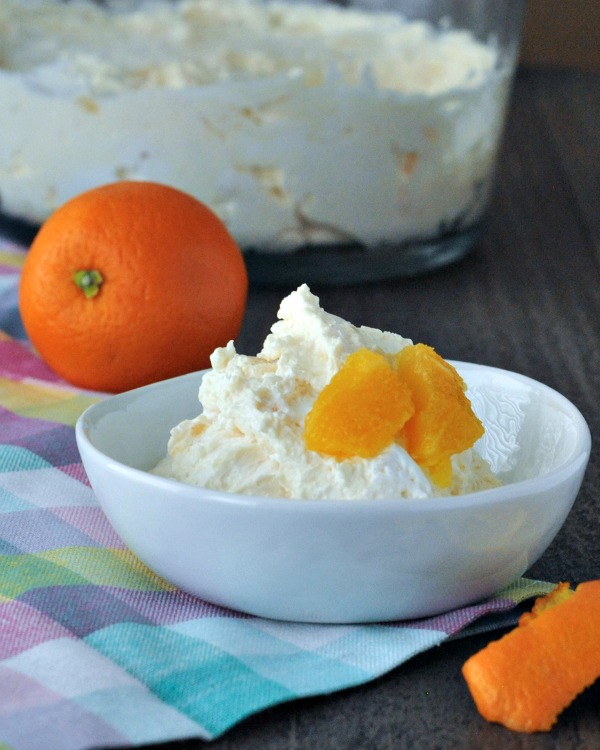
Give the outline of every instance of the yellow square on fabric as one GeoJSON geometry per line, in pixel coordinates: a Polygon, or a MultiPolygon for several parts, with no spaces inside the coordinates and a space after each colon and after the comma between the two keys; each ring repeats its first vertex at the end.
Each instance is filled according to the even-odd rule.
{"type": "Polygon", "coordinates": [[[58,565],[85,579],[90,583],[100,586],[113,586],[136,590],[151,591],[176,590],[175,586],[167,582],[148,568],[129,550],[112,549],[93,547],[72,546],[37,553],[39,557],[58,565]]]}
{"type": "Polygon", "coordinates": [[[11,268],[20,269],[24,262],[26,255],[25,253],[3,249],[0,249],[0,264],[11,268]]]}
{"type": "Polygon", "coordinates": [[[94,396],[79,393],[75,391],[38,381],[28,380],[17,382],[4,378],[0,378],[0,405],[6,409],[20,416],[44,420],[66,425],[73,426],[81,414],[86,408],[101,399],[94,396]]]}

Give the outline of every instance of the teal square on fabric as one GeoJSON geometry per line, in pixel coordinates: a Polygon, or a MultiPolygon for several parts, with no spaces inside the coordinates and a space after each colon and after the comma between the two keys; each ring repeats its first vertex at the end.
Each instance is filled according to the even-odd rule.
{"type": "MultiPolygon", "coordinates": [[[[158,696],[204,726],[213,735],[218,735],[242,719],[259,710],[298,697],[279,684],[261,676],[230,655],[222,653],[212,653],[208,662],[204,664],[191,665],[184,670],[172,674],[151,686],[158,696]]],[[[211,652],[216,650],[208,647],[211,652]]]]}
{"type": "MultiPolygon", "coordinates": [[[[371,673],[345,659],[343,648],[337,653],[326,654],[307,646],[301,647],[285,637],[285,624],[279,636],[269,632],[251,620],[237,619],[205,618],[171,626],[173,630],[202,640],[229,653],[262,678],[279,684],[296,696],[304,696],[327,692],[362,683],[371,678],[371,673]]],[[[352,626],[334,629],[336,633],[344,634],[357,629],[352,626]]],[[[313,625],[304,625],[306,629],[313,630],[313,625]]]]}
{"type": "Polygon", "coordinates": [[[25,510],[29,510],[34,507],[31,503],[21,498],[20,498],[4,488],[0,487],[0,514],[8,514],[25,510]]]}
{"type": "Polygon", "coordinates": [[[84,640],[147,686],[158,697],[204,727],[213,736],[220,734],[239,720],[262,708],[296,697],[293,693],[281,685],[258,674],[227,652],[199,639],[183,635],[163,627],[128,623],[111,626],[90,635],[84,640]]]}
{"type": "Polygon", "coordinates": [[[0,445],[0,472],[30,471],[31,470],[46,469],[52,467],[49,463],[39,456],[27,449],[12,445],[0,445]]]}

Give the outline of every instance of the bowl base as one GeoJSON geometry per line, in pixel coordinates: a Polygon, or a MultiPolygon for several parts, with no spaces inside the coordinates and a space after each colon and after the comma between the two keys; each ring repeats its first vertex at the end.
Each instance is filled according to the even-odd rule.
{"type": "Polygon", "coordinates": [[[457,262],[468,254],[481,236],[482,222],[460,231],[449,233],[427,240],[416,240],[398,244],[383,244],[369,249],[358,244],[327,246],[313,246],[301,248],[291,253],[268,253],[249,248],[244,253],[250,281],[258,285],[298,285],[303,283],[325,286],[337,286],[381,281],[396,278],[419,276],[457,262]]]}

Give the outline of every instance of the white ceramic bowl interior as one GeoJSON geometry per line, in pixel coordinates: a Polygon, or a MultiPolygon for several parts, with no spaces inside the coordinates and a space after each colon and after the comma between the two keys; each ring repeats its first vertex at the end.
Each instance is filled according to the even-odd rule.
{"type": "Polygon", "coordinates": [[[99,501],[114,528],[133,552],[154,571],[183,589],[211,602],[258,616],[294,621],[339,623],[385,621],[428,616],[489,596],[524,573],[541,555],[559,531],[579,491],[590,452],[590,432],[578,409],[556,391],[524,376],[489,367],[454,362],[469,388],[474,408],[487,428],[478,446],[502,481],[504,486],[454,498],[418,500],[311,501],[274,499],[237,495],[193,487],[148,473],[164,454],[171,427],[199,413],[198,389],[203,373],[190,374],[111,397],[90,407],[79,419],[76,430],[82,460],[99,501]]]}

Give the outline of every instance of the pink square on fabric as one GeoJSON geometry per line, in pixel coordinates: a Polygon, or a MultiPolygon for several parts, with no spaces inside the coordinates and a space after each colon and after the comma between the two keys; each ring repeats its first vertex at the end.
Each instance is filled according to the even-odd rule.
{"type": "MultiPolygon", "coordinates": [[[[0,630],[2,634],[0,641],[0,659],[6,659],[39,644],[56,638],[71,637],[71,633],[58,623],[35,608],[19,600],[0,601],[0,630]]],[[[0,680],[1,687],[0,696],[4,693],[5,687],[4,683],[0,680]]]]}

